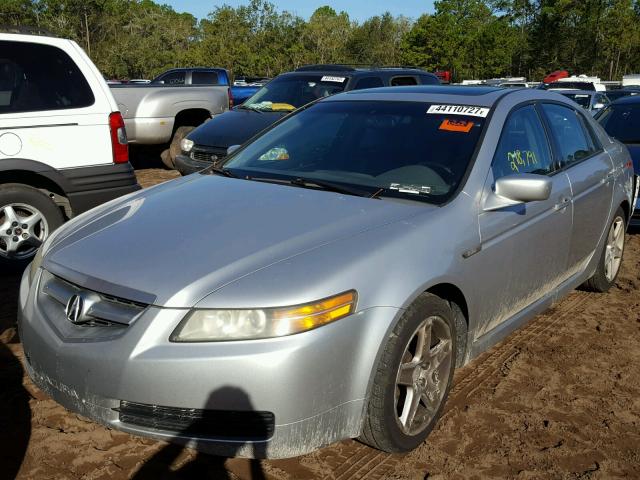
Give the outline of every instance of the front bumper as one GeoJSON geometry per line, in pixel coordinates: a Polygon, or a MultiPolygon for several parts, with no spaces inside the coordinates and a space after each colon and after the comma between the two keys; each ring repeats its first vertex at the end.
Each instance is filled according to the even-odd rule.
{"type": "Polygon", "coordinates": [[[174,163],[176,170],[185,176],[202,170],[211,166],[213,162],[202,161],[193,159],[186,155],[180,154],[176,156],[174,163]]]}
{"type": "Polygon", "coordinates": [[[112,428],[139,435],[182,444],[211,454],[257,458],[285,458],[303,454],[342,439],[357,437],[360,433],[367,390],[381,341],[399,309],[388,307],[373,308],[312,331],[288,337],[255,341],[182,344],[168,342],[169,335],[188,310],[166,309],[150,306],[124,331],[104,330],[110,327],[85,327],[69,324],[62,311],[58,315],[48,307],[38,286],[40,273],[34,279],[34,288],[29,288],[28,269],[23,277],[20,291],[19,320],[20,335],[24,346],[27,371],[37,385],[66,408],[112,428]],[[145,404],[149,409],[194,409],[236,412],[270,412],[276,418],[267,438],[256,438],[255,433],[233,432],[234,436],[202,433],[191,428],[175,430],[126,422],[120,414],[122,402],[145,404]],[[378,332],[375,339],[366,332],[378,332]]]}

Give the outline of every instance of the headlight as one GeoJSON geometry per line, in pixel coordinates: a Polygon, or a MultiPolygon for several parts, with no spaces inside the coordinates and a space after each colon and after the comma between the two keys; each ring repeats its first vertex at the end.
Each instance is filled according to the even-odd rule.
{"type": "Polygon", "coordinates": [[[191,140],[187,138],[183,138],[181,141],[180,146],[181,144],[181,150],[186,153],[189,153],[193,147],[195,143],[191,140]]]}
{"type": "Polygon", "coordinates": [[[356,291],[350,291],[312,303],[289,307],[263,309],[207,310],[192,310],[181,322],[171,335],[170,340],[174,342],[198,342],[258,339],[285,336],[303,332],[313,329],[337,320],[349,315],[355,311],[357,296],[356,291]]]}

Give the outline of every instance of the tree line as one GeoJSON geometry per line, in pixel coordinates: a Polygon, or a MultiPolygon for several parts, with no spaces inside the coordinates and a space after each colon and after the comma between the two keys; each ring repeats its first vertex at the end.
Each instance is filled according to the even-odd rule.
{"type": "Polygon", "coordinates": [[[434,13],[417,13],[414,19],[387,13],[357,23],[345,11],[338,12],[327,6],[318,8],[308,20],[280,9],[267,0],[250,0],[243,6],[214,6],[207,17],[199,20],[189,13],[178,13],[168,6],[149,0],[1,0],[0,5],[0,25],[29,27],[76,40],[108,78],[150,78],[169,68],[183,66],[218,66],[226,68],[235,76],[272,76],[309,63],[334,63],[417,66],[430,70],[450,70],[455,80],[515,76],[524,76],[531,80],[540,80],[545,73],[559,69],[615,80],[628,73],[640,73],[640,0],[440,0],[434,2],[434,13]]]}

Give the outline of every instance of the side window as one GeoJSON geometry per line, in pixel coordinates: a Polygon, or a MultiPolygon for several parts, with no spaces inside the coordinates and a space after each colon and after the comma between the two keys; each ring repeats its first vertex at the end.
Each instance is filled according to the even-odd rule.
{"type": "Polygon", "coordinates": [[[394,77],[391,81],[391,86],[408,86],[417,85],[418,83],[416,78],[412,76],[401,76],[399,77],[394,77]]]}
{"type": "Polygon", "coordinates": [[[580,161],[596,153],[598,149],[591,138],[589,138],[576,111],[570,108],[555,104],[543,104],[542,108],[550,126],[551,133],[554,138],[559,150],[560,160],[561,167],[565,167],[580,161]]]}
{"type": "Polygon", "coordinates": [[[63,50],[52,46],[33,43],[4,41],[0,41],[0,113],[12,113],[80,108],[92,105],[95,100],[93,93],[84,76],[72,59],[63,50]]]}
{"type": "Polygon", "coordinates": [[[354,90],[362,89],[373,88],[383,87],[384,85],[382,81],[379,77],[365,77],[358,80],[354,88],[354,90]]]}
{"type": "Polygon", "coordinates": [[[419,76],[420,80],[421,85],[440,85],[440,81],[437,77],[429,75],[421,75],[419,76]]]}
{"type": "Polygon", "coordinates": [[[215,85],[219,84],[218,76],[216,72],[198,71],[194,71],[192,74],[192,84],[197,85],[215,85]]]}
{"type": "Polygon", "coordinates": [[[545,132],[537,112],[534,106],[528,105],[517,110],[510,114],[505,124],[493,160],[492,169],[495,180],[504,176],[522,173],[549,174],[555,170],[550,149],[545,132]]]}
{"type": "Polygon", "coordinates": [[[167,85],[185,85],[185,76],[186,76],[185,72],[171,72],[161,77],[158,81],[163,81],[167,85]]]}

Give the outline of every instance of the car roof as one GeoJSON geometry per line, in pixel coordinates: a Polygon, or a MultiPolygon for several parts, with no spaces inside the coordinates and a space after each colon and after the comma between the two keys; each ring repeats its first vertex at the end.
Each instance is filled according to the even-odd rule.
{"type": "Polygon", "coordinates": [[[430,76],[437,79],[436,75],[430,72],[416,68],[392,67],[383,67],[353,68],[347,67],[343,68],[333,68],[341,66],[327,66],[328,68],[321,68],[324,66],[311,66],[300,68],[294,71],[282,73],[277,77],[286,76],[299,76],[311,74],[320,75],[338,75],[346,77],[359,77],[373,75],[393,76],[402,75],[419,75],[430,76]]]}
{"type": "Polygon", "coordinates": [[[638,104],[640,104],[640,95],[630,95],[618,99],[611,103],[613,104],[611,105],[629,104],[633,105],[638,104]]]}
{"type": "Polygon", "coordinates": [[[353,90],[328,97],[324,100],[333,101],[358,100],[384,101],[412,101],[430,103],[437,102],[459,104],[467,104],[485,106],[491,106],[501,97],[515,91],[521,91],[526,89],[509,89],[494,87],[458,86],[418,85],[420,86],[413,86],[382,87],[371,89],[353,90]]]}
{"type": "Polygon", "coordinates": [[[553,92],[561,94],[570,94],[575,95],[573,94],[584,95],[593,95],[597,93],[602,93],[604,94],[606,92],[598,92],[591,90],[569,89],[565,90],[561,89],[552,89],[553,92]]]}

